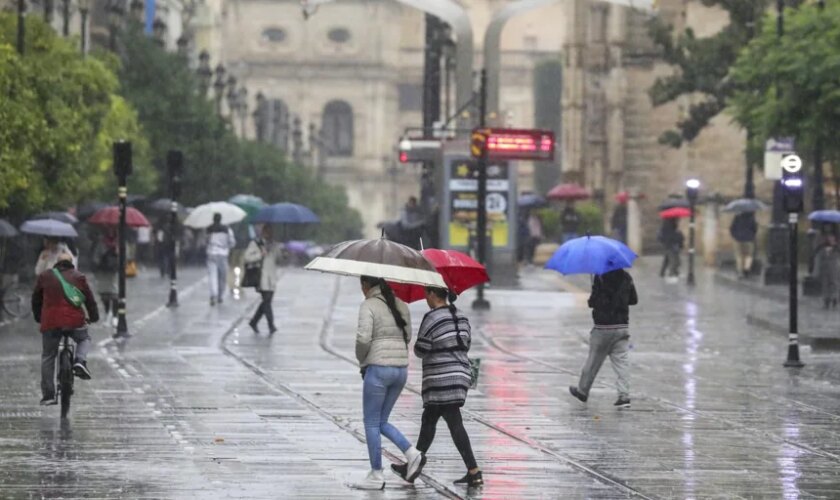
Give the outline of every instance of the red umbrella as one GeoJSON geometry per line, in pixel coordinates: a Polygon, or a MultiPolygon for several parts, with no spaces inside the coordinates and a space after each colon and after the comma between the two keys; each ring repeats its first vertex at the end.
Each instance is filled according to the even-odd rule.
{"type": "Polygon", "coordinates": [[[577,184],[568,183],[558,185],[553,188],[547,193],[546,197],[553,200],[579,200],[591,198],[591,193],[585,188],[577,184]]]}
{"type": "MultiPolygon", "coordinates": [[[[89,218],[88,222],[95,224],[106,225],[119,225],[119,207],[112,207],[101,208],[89,218]]],[[[126,212],[126,224],[130,227],[147,227],[151,225],[145,216],[138,210],[132,207],[127,207],[126,212]]]]}
{"type": "MultiPolygon", "coordinates": [[[[426,259],[433,264],[436,269],[443,277],[445,282],[450,290],[458,294],[476,285],[490,281],[485,267],[464,253],[453,250],[427,249],[421,252],[426,259]]],[[[408,303],[420,300],[425,298],[424,286],[388,282],[396,296],[408,303]]]]}
{"type": "Polygon", "coordinates": [[[691,209],[683,207],[674,207],[660,212],[660,218],[664,219],[683,218],[687,218],[691,216],[691,209]]]}

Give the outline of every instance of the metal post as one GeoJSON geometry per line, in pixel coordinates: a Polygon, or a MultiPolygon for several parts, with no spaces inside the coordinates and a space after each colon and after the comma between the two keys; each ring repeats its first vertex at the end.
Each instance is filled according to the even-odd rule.
{"type": "MultiPolygon", "coordinates": [[[[477,253],[478,261],[484,265],[487,261],[487,213],[486,208],[487,186],[487,151],[485,145],[477,162],[478,179],[477,208],[477,253]]],[[[486,70],[482,68],[480,78],[479,101],[479,128],[483,128],[485,124],[487,99],[486,87],[487,83],[487,75],[486,70]]],[[[471,307],[476,310],[490,310],[490,302],[484,298],[484,284],[480,284],[477,289],[477,297],[471,307]]]]}
{"type": "Polygon", "coordinates": [[[17,25],[17,49],[19,54],[23,57],[25,50],[25,9],[26,7],[25,0],[18,0],[17,5],[17,12],[18,16],[17,25]]]}
{"type": "Polygon", "coordinates": [[[64,37],[69,37],[70,11],[70,0],[62,0],[62,17],[63,15],[62,24],[62,33],[64,37]]]}
{"type": "Polygon", "coordinates": [[[789,292],[789,342],[787,358],[784,364],[784,367],[799,368],[804,366],[799,356],[798,323],[798,291],[797,287],[798,275],[797,250],[798,238],[797,230],[798,228],[798,213],[789,213],[789,220],[790,247],[789,292]]]}
{"type": "Polygon", "coordinates": [[[127,178],[131,171],[131,143],[123,141],[113,143],[114,165],[118,181],[119,217],[118,236],[119,240],[118,259],[118,323],[114,338],[125,338],[130,337],[127,326],[126,317],[126,249],[127,229],[126,220],[127,198],[127,178]]]}
{"type": "Polygon", "coordinates": [[[691,210],[689,222],[689,244],[688,269],[687,284],[691,286],[695,285],[695,279],[694,266],[696,249],[695,248],[695,228],[696,204],[694,200],[690,200],[690,210],[691,210]]]}
{"type": "Polygon", "coordinates": [[[81,53],[84,58],[87,54],[88,49],[87,36],[87,27],[88,9],[80,9],[81,23],[80,38],[81,36],[81,53]]]}
{"type": "Polygon", "coordinates": [[[181,151],[171,150],[167,156],[167,164],[169,172],[169,176],[171,199],[170,227],[169,228],[170,238],[168,251],[170,256],[170,289],[167,307],[178,307],[177,276],[177,253],[178,213],[178,199],[181,193],[181,178],[183,166],[183,155],[181,151]]]}

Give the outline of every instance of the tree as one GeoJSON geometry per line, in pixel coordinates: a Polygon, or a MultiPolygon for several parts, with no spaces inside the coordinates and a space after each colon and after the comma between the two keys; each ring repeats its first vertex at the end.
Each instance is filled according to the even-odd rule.
{"type": "Polygon", "coordinates": [[[834,166],[840,164],[840,144],[835,137],[840,127],[840,53],[840,4],[831,1],[822,9],[807,5],[795,10],[787,9],[785,16],[785,35],[779,39],[772,23],[766,22],[761,32],[740,55],[732,69],[732,79],[736,89],[729,108],[738,123],[755,132],[757,138],[780,136],[796,136],[797,149],[808,150],[819,147],[834,166]]]}

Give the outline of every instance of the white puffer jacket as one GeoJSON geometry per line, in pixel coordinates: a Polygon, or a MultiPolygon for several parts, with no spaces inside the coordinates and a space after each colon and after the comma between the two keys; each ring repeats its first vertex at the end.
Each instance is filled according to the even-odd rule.
{"type": "MultiPolygon", "coordinates": [[[[384,297],[379,287],[374,287],[368,293],[360,308],[355,348],[357,360],[362,368],[369,365],[392,366],[399,367],[408,366],[408,346],[402,330],[397,325],[395,320],[388,307],[384,297]]],[[[399,299],[395,298],[397,310],[407,323],[405,331],[409,341],[411,337],[411,322],[410,313],[407,305],[399,299]]]]}

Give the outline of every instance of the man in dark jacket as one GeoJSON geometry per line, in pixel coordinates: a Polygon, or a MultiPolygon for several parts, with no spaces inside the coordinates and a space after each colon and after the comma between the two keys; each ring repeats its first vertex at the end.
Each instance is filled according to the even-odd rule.
{"type": "Polygon", "coordinates": [[[617,376],[618,399],[613,406],[619,409],[630,408],[629,385],[629,306],[638,304],[638,297],[631,275],[622,269],[618,269],[595,277],[591,295],[588,301],[595,325],[590,335],[589,354],[581,373],[579,385],[569,387],[570,393],[582,402],[586,402],[593,382],[605,359],[609,355],[614,370],[617,376]]]}
{"type": "Polygon", "coordinates": [[[91,342],[86,326],[87,322],[95,322],[99,320],[99,311],[93,294],[87,282],[85,275],[76,270],[72,263],[72,255],[62,254],[53,268],[42,272],[37,278],[32,297],[32,309],[35,321],[39,323],[42,334],[42,353],[41,382],[42,396],[41,405],[49,405],[56,404],[55,384],[55,362],[62,336],[67,333],[76,343],[75,359],[73,369],[77,377],[88,380],[92,377],[85,363],[91,342]],[[53,269],[57,270],[66,281],[80,290],[86,299],[84,308],[74,306],[66,299],[60,279],[54,274],[53,269]],[[85,313],[87,309],[87,319],[85,313]]]}
{"type": "Polygon", "coordinates": [[[753,212],[745,212],[735,216],[730,227],[730,233],[736,243],[735,255],[737,271],[740,277],[744,277],[748,276],[752,268],[755,245],[755,241],[758,227],[753,212]]]}

